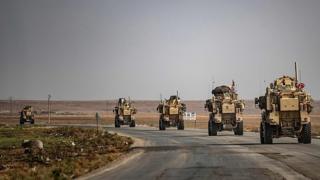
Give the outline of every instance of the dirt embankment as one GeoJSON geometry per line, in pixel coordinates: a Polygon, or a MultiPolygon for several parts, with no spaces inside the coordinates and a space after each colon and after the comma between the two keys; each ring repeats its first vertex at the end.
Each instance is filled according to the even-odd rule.
{"type": "Polygon", "coordinates": [[[11,127],[0,127],[0,179],[70,179],[78,177],[91,171],[103,166],[116,159],[129,150],[130,146],[133,142],[131,138],[124,137],[108,133],[101,130],[87,128],[82,128],[62,127],[58,128],[34,127],[27,127],[21,128],[17,126],[11,127]],[[27,148],[22,146],[22,143],[27,140],[40,140],[43,144],[43,149],[36,147],[27,148]]]}

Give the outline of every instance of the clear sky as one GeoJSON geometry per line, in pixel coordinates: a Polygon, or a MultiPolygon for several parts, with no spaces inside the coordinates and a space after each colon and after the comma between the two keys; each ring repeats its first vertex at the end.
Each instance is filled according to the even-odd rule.
{"type": "Polygon", "coordinates": [[[161,92],[164,97],[175,94],[177,89],[183,99],[202,100],[209,97],[212,81],[215,80],[215,85],[228,84],[234,79],[237,84],[239,95],[246,99],[251,99],[263,93],[264,87],[277,77],[285,74],[294,75],[294,61],[298,61],[302,74],[302,80],[315,99],[320,99],[320,58],[320,0],[220,0],[100,0],[20,0],[0,0],[0,99],[8,99],[10,95],[17,99],[45,99],[50,92],[55,100],[103,100],[129,96],[133,99],[158,99],[161,92]]]}

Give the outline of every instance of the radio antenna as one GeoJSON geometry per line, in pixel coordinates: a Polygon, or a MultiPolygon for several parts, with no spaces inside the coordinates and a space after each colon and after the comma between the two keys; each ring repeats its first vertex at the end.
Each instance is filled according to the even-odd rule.
{"type": "Polygon", "coordinates": [[[298,82],[298,74],[297,67],[297,63],[295,61],[295,78],[297,84],[298,82]]]}

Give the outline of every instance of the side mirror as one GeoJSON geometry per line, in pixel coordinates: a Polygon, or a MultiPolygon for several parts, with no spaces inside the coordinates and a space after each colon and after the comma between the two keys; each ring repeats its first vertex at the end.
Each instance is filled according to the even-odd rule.
{"type": "Polygon", "coordinates": [[[259,98],[255,98],[255,105],[258,105],[259,103],[259,98]]]}
{"type": "Polygon", "coordinates": [[[274,87],[273,83],[270,83],[270,88],[273,89],[274,87]]]}

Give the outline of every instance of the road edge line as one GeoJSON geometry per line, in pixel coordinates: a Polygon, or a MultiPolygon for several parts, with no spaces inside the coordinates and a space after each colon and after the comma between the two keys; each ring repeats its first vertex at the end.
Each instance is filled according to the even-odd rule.
{"type": "Polygon", "coordinates": [[[131,147],[132,150],[127,154],[122,155],[117,159],[114,161],[110,163],[105,166],[101,167],[75,179],[80,180],[87,180],[98,176],[103,174],[107,172],[115,169],[137,158],[144,154],[144,150],[140,149],[135,149],[136,146],[137,148],[140,144],[141,143],[145,143],[145,141],[139,138],[133,137],[127,134],[114,132],[112,131],[107,132],[110,133],[116,133],[121,136],[127,136],[133,139],[134,140],[134,144],[131,147]]]}

